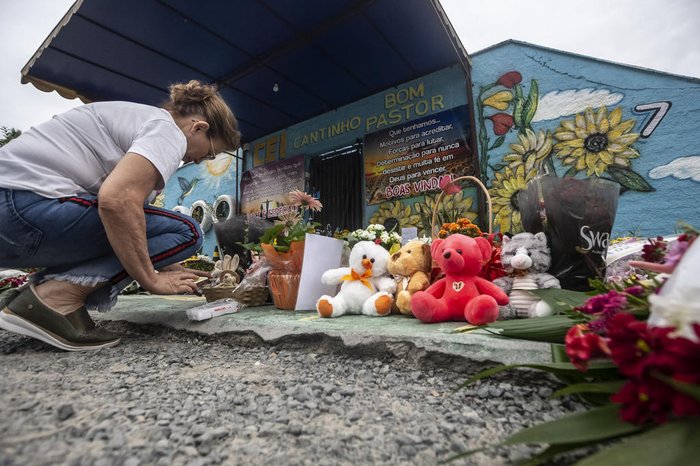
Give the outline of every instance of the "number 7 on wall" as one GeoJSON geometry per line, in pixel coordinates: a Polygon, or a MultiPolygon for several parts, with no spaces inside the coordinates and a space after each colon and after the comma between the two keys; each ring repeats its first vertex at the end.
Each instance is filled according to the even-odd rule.
{"type": "Polygon", "coordinates": [[[640,136],[643,138],[648,138],[660,123],[672,106],[672,102],[668,101],[661,101],[647,104],[641,104],[634,107],[634,111],[640,113],[653,112],[651,116],[642,129],[640,136]]]}

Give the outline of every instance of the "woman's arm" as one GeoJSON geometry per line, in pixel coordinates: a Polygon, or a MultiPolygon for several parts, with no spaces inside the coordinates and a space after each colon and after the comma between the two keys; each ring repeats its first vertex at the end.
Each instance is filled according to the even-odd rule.
{"type": "Polygon", "coordinates": [[[103,183],[98,194],[99,214],[111,246],[128,274],[149,292],[156,294],[173,294],[195,292],[197,288],[195,282],[197,275],[186,271],[165,271],[157,274],[148,255],[144,207],[145,201],[152,191],[162,182],[160,173],[146,158],[134,153],[127,153],[103,183]]]}

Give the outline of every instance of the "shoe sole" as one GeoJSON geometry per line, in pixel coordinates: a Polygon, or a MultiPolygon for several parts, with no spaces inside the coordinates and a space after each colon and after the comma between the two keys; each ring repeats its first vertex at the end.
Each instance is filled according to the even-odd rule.
{"type": "Polygon", "coordinates": [[[5,308],[0,313],[0,328],[8,331],[37,339],[55,347],[67,351],[94,351],[115,346],[120,342],[120,338],[100,344],[78,344],[70,342],[52,333],[41,328],[13,313],[9,308],[5,308]]]}

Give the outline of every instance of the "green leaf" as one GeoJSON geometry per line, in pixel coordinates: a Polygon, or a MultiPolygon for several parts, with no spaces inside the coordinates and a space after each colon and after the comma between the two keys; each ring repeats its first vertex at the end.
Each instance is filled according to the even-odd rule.
{"type": "Polygon", "coordinates": [[[557,315],[553,316],[541,317],[527,319],[518,319],[502,321],[496,321],[482,328],[491,333],[504,337],[552,343],[564,343],[564,338],[569,329],[576,323],[568,317],[563,315],[557,315]]]}
{"type": "Polygon", "coordinates": [[[523,462],[518,463],[518,466],[534,466],[538,465],[544,461],[552,458],[560,454],[570,452],[591,445],[591,442],[584,442],[582,443],[562,444],[552,445],[536,455],[523,462]]]}
{"type": "Polygon", "coordinates": [[[655,372],[652,375],[656,378],[670,385],[678,391],[684,394],[693,398],[698,401],[700,401],[700,387],[696,385],[691,384],[675,380],[671,377],[655,372]]]}
{"type": "Polygon", "coordinates": [[[488,150],[491,150],[499,147],[504,143],[505,139],[505,137],[504,136],[500,136],[495,140],[493,144],[488,150]]]}
{"type": "Polygon", "coordinates": [[[538,101],[538,86],[537,81],[533,79],[531,82],[530,88],[527,99],[523,105],[521,119],[524,127],[529,127],[537,109],[538,101]]]}
{"type": "Polygon", "coordinates": [[[651,192],[655,190],[643,177],[632,170],[626,168],[610,165],[607,170],[607,171],[613,179],[621,185],[631,190],[642,192],[651,192]]]}
{"type": "Polygon", "coordinates": [[[575,307],[583,305],[591,296],[583,292],[556,288],[551,288],[547,289],[539,289],[531,290],[531,293],[538,297],[545,302],[557,312],[561,312],[568,311],[575,307]]]}
{"type": "Polygon", "coordinates": [[[617,466],[640,465],[669,466],[697,464],[698,458],[700,458],[700,421],[696,420],[669,423],[646,431],[638,435],[631,436],[612,446],[598,452],[578,462],[575,466],[617,466]]]}
{"type": "Polygon", "coordinates": [[[566,362],[560,362],[558,363],[520,364],[498,366],[479,372],[458,386],[456,390],[466,387],[479,380],[486,378],[504,371],[519,368],[531,368],[545,371],[557,376],[569,377],[580,380],[587,378],[598,377],[613,377],[617,376],[617,370],[615,364],[608,362],[594,362],[590,364],[587,373],[580,372],[573,364],[566,362]]]}
{"type": "Polygon", "coordinates": [[[616,380],[612,381],[576,384],[570,385],[557,391],[550,396],[553,398],[574,394],[589,393],[613,394],[619,391],[624,384],[624,380],[616,380]]]}
{"type": "MultiPolygon", "coordinates": [[[[633,433],[639,431],[642,427],[621,421],[619,417],[619,405],[612,404],[569,415],[559,419],[541,424],[519,431],[505,440],[503,445],[510,445],[524,443],[565,444],[589,442],[603,440],[633,433]]],[[[605,462],[599,462],[598,465],[609,464],[605,462]]]]}

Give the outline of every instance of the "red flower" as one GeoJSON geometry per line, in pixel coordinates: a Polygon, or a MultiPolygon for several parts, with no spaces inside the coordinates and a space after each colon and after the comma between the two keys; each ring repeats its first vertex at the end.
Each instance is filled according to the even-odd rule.
{"type": "Polygon", "coordinates": [[[516,84],[520,83],[522,81],[522,77],[520,73],[516,71],[511,71],[504,74],[497,80],[496,84],[501,85],[507,88],[512,88],[516,84]]]}
{"type": "Polygon", "coordinates": [[[585,372],[588,368],[588,362],[593,358],[605,356],[610,354],[608,340],[595,333],[590,333],[587,325],[583,324],[577,324],[570,328],[565,337],[566,353],[569,358],[571,363],[580,371],[585,372]]]}
{"type": "Polygon", "coordinates": [[[649,422],[660,423],[666,422],[672,407],[674,391],[669,385],[656,379],[647,376],[643,381],[629,380],[627,382],[618,393],[614,394],[611,398],[611,402],[623,404],[620,410],[621,418],[627,422],[635,424],[644,424],[649,422]]]}
{"type": "Polygon", "coordinates": [[[662,236],[659,236],[655,239],[648,238],[648,244],[645,244],[642,249],[642,257],[643,261],[655,263],[662,263],[667,250],[667,244],[662,236]]]}
{"type": "Polygon", "coordinates": [[[514,121],[512,116],[508,114],[504,113],[497,113],[491,116],[487,116],[486,118],[491,120],[494,125],[494,134],[499,135],[503,135],[507,133],[514,125],[514,121]]]}
{"type": "Polygon", "coordinates": [[[666,328],[649,328],[645,322],[639,321],[631,314],[622,312],[617,314],[610,319],[608,329],[609,345],[611,353],[611,357],[622,374],[629,377],[640,377],[656,363],[656,367],[663,361],[658,358],[664,345],[668,340],[668,334],[674,329],[666,328]]]}
{"type": "Polygon", "coordinates": [[[598,295],[588,299],[583,306],[576,307],[575,309],[586,314],[599,315],[598,319],[590,322],[590,331],[606,335],[610,319],[616,314],[624,309],[627,303],[626,295],[613,290],[605,294],[598,295]]]}

